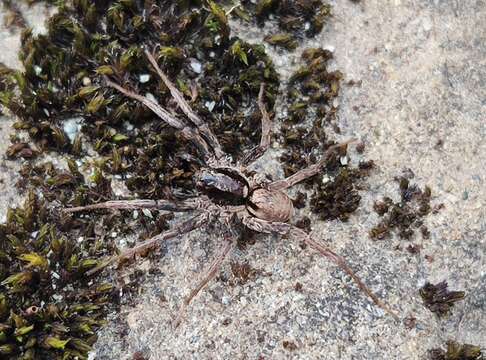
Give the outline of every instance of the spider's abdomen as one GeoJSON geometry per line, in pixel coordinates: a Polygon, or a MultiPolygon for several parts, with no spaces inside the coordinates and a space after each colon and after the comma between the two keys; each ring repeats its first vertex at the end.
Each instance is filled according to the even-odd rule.
{"type": "Polygon", "coordinates": [[[293,204],[290,198],[284,192],[278,191],[272,191],[261,188],[252,192],[247,202],[247,209],[250,214],[260,219],[273,222],[285,222],[289,221],[293,214],[293,204]]]}

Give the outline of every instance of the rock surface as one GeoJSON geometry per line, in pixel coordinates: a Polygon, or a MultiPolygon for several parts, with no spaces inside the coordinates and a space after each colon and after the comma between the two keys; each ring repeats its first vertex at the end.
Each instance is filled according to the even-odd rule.
{"type": "MultiPolygon", "coordinates": [[[[449,339],[486,347],[486,27],[486,3],[482,0],[386,1],[366,0],[359,2],[343,1],[333,2],[334,15],[318,38],[301,45],[294,55],[280,54],[269,48],[283,77],[287,77],[298,64],[296,59],[304,48],[317,46],[335,49],[335,68],[345,73],[345,82],[351,80],[358,84],[343,87],[340,99],[340,123],[343,138],[358,137],[366,143],[366,157],[375,161],[378,167],[367,181],[360,208],[347,223],[333,221],[313,223],[313,234],[345,257],[366,283],[404,317],[417,317],[417,325],[409,330],[375,307],[342,272],[308,249],[301,249],[299,242],[261,235],[255,244],[233,254],[230,262],[247,263],[258,273],[244,284],[236,282],[227,263],[221,275],[193,302],[181,326],[173,330],[171,321],[180,304],[220,247],[218,233],[197,232],[168,243],[156,264],[141,263],[138,267],[157,268],[159,273],[145,277],[136,302],[111,317],[92,354],[92,359],[131,359],[137,350],[148,359],[424,359],[429,348],[440,347],[449,339]],[[368,230],[379,221],[372,209],[373,201],[385,196],[396,197],[398,193],[395,178],[405,169],[411,169],[415,175],[413,182],[432,187],[433,204],[444,203],[445,209],[425,220],[431,232],[430,239],[418,241],[423,250],[414,256],[405,250],[408,243],[397,239],[374,242],[368,236],[368,230]],[[466,299],[456,304],[450,316],[440,320],[423,306],[417,290],[427,281],[435,282],[447,279],[451,289],[466,290],[466,299]],[[425,255],[433,256],[434,262],[426,261],[425,255]]],[[[18,202],[14,187],[18,163],[2,160],[0,179],[0,216],[4,217],[7,206],[18,202]]],[[[16,50],[19,37],[3,29],[0,33],[1,46],[0,61],[16,66],[16,50]]],[[[8,144],[11,119],[0,122],[0,150],[3,154],[8,144]]],[[[255,41],[262,38],[260,30],[236,27],[242,37],[255,41]]],[[[259,166],[269,169],[278,166],[273,152],[263,158],[259,166]]],[[[27,20],[39,22],[40,9],[33,9],[27,20]]]]}

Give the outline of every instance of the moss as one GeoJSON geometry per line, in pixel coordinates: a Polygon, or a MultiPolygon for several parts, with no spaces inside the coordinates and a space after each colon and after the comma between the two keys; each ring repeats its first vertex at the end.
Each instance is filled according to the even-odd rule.
{"type": "Polygon", "coordinates": [[[420,290],[420,294],[423,300],[424,304],[429,310],[433,312],[439,316],[444,316],[450,312],[455,302],[462,300],[466,294],[462,291],[450,291],[447,289],[448,285],[446,280],[435,285],[427,282],[420,290]]]}
{"type": "Polygon", "coordinates": [[[2,286],[0,292],[0,323],[1,333],[0,354],[11,359],[64,359],[85,358],[96,338],[94,332],[104,323],[103,319],[108,304],[113,307],[114,287],[97,279],[89,279],[83,276],[84,272],[97,264],[96,248],[93,241],[75,242],[73,235],[91,237],[88,226],[84,231],[65,222],[49,209],[47,200],[42,200],[30,191],[23,207],[9,210],[7,222],[0,226],[0,281],[2,286]]]}
{"type": "Polygon", "coordinates": [[[255,278],[259,271],[253,268],[248,264],[247,263],[243,263],[231,262],[230,267],[231,265],[231,270],[235,279],[238,284],[244,284],[251,280],[255,278]]]}
{"type": "Polygon", "coordinates": [[[455,341],[449,340],[446,344],[446,350],[440,349],[435,349],[429,350],[428,355],[428,360],[480,360],[484,358],[481,351],[480,347],[469,344],[461,344],[455,341]]]}
{"type": "Polygon", "coordinates": [[[321,31],[327,19],[331,13],[331,9],[330,5],[326,4],[321,0],[259,0],[256,2],[248,0],[241,1],[245,10],[254,15],[261,26],[271,17],[275,18],[280,29],[285,32],[290,33],[299,38],[305,37],[313,37],[321,31]]]}
{"type": "Polygon", "coordinates": [[[428,238],[430,234],[429,230],[423,224],[423,218],[433,211],[430,203],[431,199],[431,190],[428,186],[422,190],[416,185],[410,184],[410,180],[405,176],[401,176],[396,178],[399,187],[400,195],[400,202],[394,202],[390,197],[385,197],[380,201],[376,201],[373,207],[376,213],[382,218],[378,224],[370,230],[370,238],[379,240],[391,237],[392,233],[396,233],[400,238],[409,240],[413,238],[417,230],[420,230],[423,238],[428,238]]]}
{"type": "Polygon", "coordinates": [[[129,189],[144,197],[159,198],[170,188],[174,193],[189,195],[192,184],[191,176],[198,166],[192,159],[196,154],[192,146],[184,142],[174,131],[163,124],[147,109],[105,86],[103,76],[107,76],[143,93],[152,93],[162,105],[171,107],[169,93],[143,56],[142,47],[153,49],[159,44],[158,61],[183,92],[193,97],[192,107],[209,122],[227,152],[236,155],[258,143],[260,120],[256,103],[260,82],[266,82],[268,106],[273,106],[279,83],[277,74],[261,46],[248,44],[236,38],[229,38],[229,29],[225,13],[218,3],[210,2],[208,7],[197,1],[161,1],[152,5],[139,1],[103,1],[93,3],[81,0],[61,4],[58,13],[48,20],[48,34],[35,36],[27,28],[22,35],[21,59],[26,71],[20,74],[3,66],[0,99],[19,119],[15,128],[26,130],[41,151],[52,150],[82,157],[90,145],[101,156],[108,157],[110,166],[103,170],[125,177],[129,189]],[[64,133],[63,125],[69,117],[82,117],[81,134],[72,143],[64,133]]]}
{"type": "MultiPolygon", "coordinates": [[[[342,75],[339,71],[328,71],[328,64],[333,54],[326,50],[318,48],[310,48],[303,51],[302,60],[304,65],[291,76],[287,92],[287,100],[288,116],[282,121],[280,141],[286,150],[280,158],[285,175],[288,176],[318,161],[326,148],[334,143],[329,140],[330,134],[336,132],[336,120],[335,116],[337,109],[333,101],[338,96],[342,75]]],[[[358,168],[353,168],[347,165],[348,158],[345,151],[338,155],[334,155],[328,161],[325,171],[304,182],[312,191],[310,198],[311,211],[318,215],[322,220],[333,219],[347,220],[352,213],[358,208],[361,198],[359,192],[363,180],[373,167],[373,162],[362,162],[358,168]]]]}
{"type": "Polygon", "coordinates": [[[298,348],[298,347],[294,342],[289,340],[286,340],[282,342],[282,345],[284,349],[291,352],[297,350],[298,348]]]}
{"type": "Polygon", "coordinates": [[[366,175],[358,169],[354,169],[342,168],[336,172],[335,178],[329,181],[318,183],[314,186],[316,193],[312,198],[310,203],[312,211],[317,214],[323,219],[339,219],[343,221],[348,220],[349,216],[358,208],[361,198],[359,194],[359,179],[366,175]]]}
{"type": "Polygon", "coordinates": [[[278,34],[277,34],[266,36],[264,40],[268,43],[277,47],[285,48],[285,49],[289,50],[293,50],[297,48],[298,44],[294,37],[291,35],[287,33],[280,33],[278,34]]]}

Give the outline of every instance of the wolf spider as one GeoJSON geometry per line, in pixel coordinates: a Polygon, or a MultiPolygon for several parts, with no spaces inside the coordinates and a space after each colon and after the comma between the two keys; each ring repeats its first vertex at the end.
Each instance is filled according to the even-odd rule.
{"type": "Polygon", "coordinates": [[[235,162],[224,152],[218,140],[206,123],[193,111],[180,92],[160,68],[152,54],[145,49],[145,55],[167,88],[180,109],[187,116],[187,122],[160,106],[156,101],[133,92],[106,78],[107,85],[115,89],[127,97],[142,103],[169,125],[180,131],[183,137],[194,144],[204,159],[205,166],[196,173],[196,184],[203,194],[195,198],[179,201],[157,200],[120,200],[64,209],[68,212],[74,212],[98,209],[142,209],[161,210],[173,212],[196,212],[195,216],[152,238],[144,241],[114,257],[110,258],[88,272],[89,276],[110,264],[143,254],[158,246],[162,241],[191,232],[217,220],[227,228],[223,233],[223,246],[197,285],[191,291],[182,304],[175,322],[176,326],[192,300],[217,274],[225,260],[236,244],[235,221],[256,232],[283,235],[299,239],[312,248],[333,262],[351,277],[359,288],[372,299],[375,304],[397,319],[397,315],[369,289],[347,264],[343,258],[313,238],[303,230],[289,223],[293,214],[293,204],[285,190],[302,181],[319,173],[332,153],[341,148],[346,148],[350,141],[329,147],[320,161],[284,179],[271,182],[262,174],[250,175],[247,170],[248,166],[262,156],[270,146],[272,124],[264,103],[264,84],[261,85],[258,97],[258,106],[261,113],[262,134],[260,144],[249,151],[239,162],[235,162]]]}

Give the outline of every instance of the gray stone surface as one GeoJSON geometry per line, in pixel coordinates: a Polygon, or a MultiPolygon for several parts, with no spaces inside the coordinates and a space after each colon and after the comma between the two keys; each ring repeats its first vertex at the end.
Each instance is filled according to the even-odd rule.
{"type": "MultiPolygon", "coordinates": [[[[486,5],[485,1],[427,0],[367,0],[356,3],[344,0],[333,3],[334,15],[318,38],[302,45],[295,55],[279,54],[270,49],[284,79],[298,64],[298,54],[305,48],[319,46],[335,49],[335,68],[343,72],[347,80],[361,81],[361,86],[344,86],[340,100],[340,125],[343,131],[342,138],[358,137],[366,143],[366,158],[375,160],[378,168],[368,180],[360,208],[347,223],[314,221],[313,235],[346,257],[365,282],[404,317],[414,315],[418,322],[416,328],[408,330],[378,309],[335,267],[309,250],[302,250],[297,242],[266,236],[259,237],[256,244],[232,255],[231,261],[247,262],[261,273],[245,284],[234,284],[227,264],[222,274],[194,301],[179,329],[171,328],[171,321],[180,303],[219,248],[218,233],[197,232],[166,244],[157,263],[138,263],[142,269],[157,267],[161,271],[141,284],[140,294],[134,304],[111,316],[108,326],[101,332],[92,359],[131,359],[134,352],[141,351],[150,359],[423,359],[428,348],[442,346],[448,338],[486,347],[486,193],[485,186],[486,144],[486,5]],[[379,219],[371,210],[373,201],[386,195],[396,197],[397,189],[393,179],[406,168],[413,170],[416,184],[432,186],[434,204],[445,203],[445,209],[425,220],[431,231],[431,239],[418,241],[424,248],[418,256],[395,250],[398,240],[374,242],[368,238],[368,231],[379,219]],[[447,278],[452,289],[465,289],[467,298],[456,305],[451,315],[440,320],[422,306],[417,290],[426,280],[436,282],[447,278]],[[283,341],[291,341],[298,347],[291,352],[283,347],[283,341]],[[300,293],[293,289],[297,281],[304,287],[300,293]],[[435,259],[431,264],[423,258],[426,253],[435,259]]],[[[14,173],[18,164],[3,161],[10,170],[1,174],[0,216],[14,197],[8,174],[14,173]]],[[[262,37],[259,30],[238,27],[242,37],[255,41],[262,37]]],[[[278,168],[274,149],[259,165],[268,169],[278,168]]],[[[4,150],[10,122],[1,122],[0,150],[4,150]]],[[[3,30],[1,47],[16,48],[3,30]]]]}

